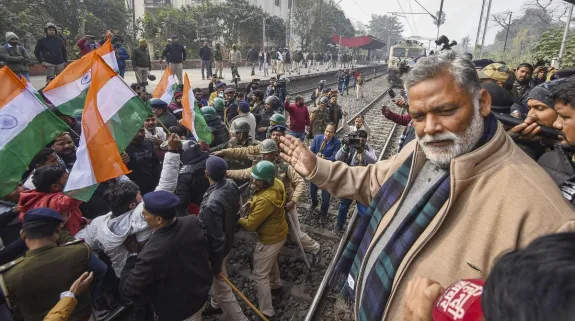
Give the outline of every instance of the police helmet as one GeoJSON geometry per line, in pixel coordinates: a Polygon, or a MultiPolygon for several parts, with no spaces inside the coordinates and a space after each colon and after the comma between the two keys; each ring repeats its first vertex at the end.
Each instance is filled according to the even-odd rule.
{"type": "Polygon", "coordinates": [[[254,179],[264,181],[268,183],[269,184],[273,184],[275,177],[275,166],[272,162],[266,161],[260,161],[252,168],[251,175],[254,179]]]}
{"type": "Polygon", "coordinates": [[[279,99],[275,96],[268,96],[265,100],[265,104],[270,104],[272,107],[275,106],[279,105],[279,99]]]}
{"type": "Polygon", "coordinates": [[[234,127],[233,129],[235,133],[249,133],[251,129],[249,124],[246,120],[240,119],[236,121],[234,121],[233,126],[234,127]]]}
{"type": "Polygon", "coordinates": [[[216,114],[216,110],[213,107],[207,106],[201,108],[201,112],[203,115],[206,122],[207,120],[207,122],[215,120],[217,116],[216,114]]]}
{"type": "Polygon", "coordinates": [[[320,104],[327,104],[325,105],[329,104],[329,99],[326,97],[322,97],[320,100],[320,104]]]}
{"type": "Polygon", "coordinates": [[[219,112],[223,112],[224,110],[224,101],[222,98],[216,97],[218,98],[214,98],[213,102],[213,106],[216,111],[219,112]]]}
{"type": "Polygon", "coordinates": [[[276,142],[274,140],[270,139],[266,139],[261,142],[260,151],[261,154],[265,154],[269,153],[276,152],[278,151],[276,142]]]}
{"type": "Polygon", "coordinates": [[[273,114],[270,118],[270,122],[271,122],[275,123],[271,125],[280,124],[284,124],[286,123],[286,119],[285,118],[282,114],[276,113],[277,114],[273,114]]]}

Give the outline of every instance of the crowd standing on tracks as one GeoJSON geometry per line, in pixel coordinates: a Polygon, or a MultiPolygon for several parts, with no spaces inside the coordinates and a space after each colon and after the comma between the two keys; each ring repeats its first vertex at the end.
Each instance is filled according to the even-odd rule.
{"type": "MultiPolygon", "coordinates": [[[[404,88],[394,102],[408,112],[402,115],[383,105],[382,115],[405,127],[397,155],[381,161],[369,141],[378,129],[360,114],[352,118],[338,100],[355,87],[356,100],[363,99],[364,76],[353,68],[351,56],[277,48],[250,48],[246,55],[253,77],[256,68],[276,75],[264,89],[255,78],[244,92],[221,81],[222,55],[218,44],[213,51],[206,42],[200,50],[202,77],[211,78],[209,99],[205,100],[199,87],[184,93],[183,66],[187,55],[176,34],[162,53],[177,79],[172,99],[154,98],[144,90],[151,64],[145,39],[131,54],[139,83],[131,84],[137,98],[149,104],[149,114],[120,157],[129,174],[101,182],[85,203],[64,192],[84,138],[82,120],[62,112],[40,90],[38,96],[68,127],[32,158],[20,183],[0,198],[0,289],[3,297],[0,313],[1,320],[105,320],[130,306],[137,320],[201,320],[202,315],[221,313],[225,320],[247,320],[228,280],[226,264],[238,229],[257,234],[252,273],[257,293],[257,313],[261,319],[274,320],[273,294],[283,289],[277,258],[287,239],[296,244],[307,266],[317,265],[321,246],[300,226],[298,210],[308,188],[311,205],[308,213],[324,225],[335,220],[334,234],[341,235],[347,223],[350,236],[330,278],[331,285],[349,304],[357,320],[443,320],[467,315],[468,320],[542,320],[538,315],[549,315],[554,320],[569,320],[573,307],[571,273],[575,241],[575,122],[575,71],[551,70],[524,62],[514,69],[503,62],[475,60],[448,50],[418,60],[404,78],[404,88]],[[308,107],[303,96],[290,97],[285,74],[336,66],[341,63],[333,90],[320,81],[308,107]],[[193,108],[208,128],[211,139],[202,139],[185,124],[186,108],[193,108]],[[333,219],[329,214],[330,198],[339,197],[339,211],[333,219]],[[103,288],[113,288],[114,305],[102,300],[103,288]],[[348,222],[348,211],[355,200],[358,214],[355,222],[348,222]],[[537,299],[551,291],[553,300],[537,299]],[[193,96],[194,107],[182,100],[193,96]],[[336,136],[341,124],[343,137],[336,136]]],[[[67,59],[64,43],[54,25],[48,23],[34,53],[47,70],[48,83],[64,70],[67,59]]],[[[18,35],[8,34],[9,47],[0,48],[0,54],[13,74],[28,79],[28,53],[18,49],[18,35]]],[[[86,56],[104,45],[88,34],[76,43],[86,56]]],[[[119,38],[113,42],[121,76],[125,70],[126,51],[119,38]]],[[[234,45],[229,53],[233,78],[240,79],[237,68],[243,53],[234,45]]],[[[6,113],[2,121],[7,130],[15,127],[6,113]]]]}

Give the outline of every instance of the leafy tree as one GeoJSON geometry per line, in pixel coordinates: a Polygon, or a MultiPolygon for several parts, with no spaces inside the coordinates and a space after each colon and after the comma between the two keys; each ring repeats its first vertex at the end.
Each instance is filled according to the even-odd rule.
{"type": "MultiPolygon", "coordinates": [[[[544,33],[535,47],[532,52],[533,61],[550,61],[558,56],[561,47],[563,30],[556,28],[557,29],[552,29],[544,33]]],[[[567,39],[563,60],[561,64],[561,68],[570,68],[575,66],[575,34],[570,33],[567,39]]]]}
{"type": "Polygon", "coordinates": [[[319,8],[313,0],[294,0],[295,7],[294,12],[294,33],[299,40],[299,47],[304,48],[308,47],[312,41],[313,35],[313,26],[315,21],[319,15],[319,8]]]}
{"type": "Polygon", "coordinates": [[[369,32],[371,35],[382,40],[386,42],[390,39],[393,41],[395,39],[400,39],[402,34],[404,30],[403,25],[396,16],[380,15],[372,15],[368,26],[369,32]]]}
{"type": "MultiPolygon", "coordinates": [[[[283,46],[286,42],[286,25],[283,19],[276,16],[267,16],[266,19],[266,37],[270,40],[274,42],[279,46],[283,46]]],[[[255,41],[255,43],[259,43],[259,41],[255,41]]]]}
{"type": "Polygon", "coordinates": [[[368,34],[368,26],[358,21],[354,26],[356,31],[355,36],[364,36],[368,34]]]}

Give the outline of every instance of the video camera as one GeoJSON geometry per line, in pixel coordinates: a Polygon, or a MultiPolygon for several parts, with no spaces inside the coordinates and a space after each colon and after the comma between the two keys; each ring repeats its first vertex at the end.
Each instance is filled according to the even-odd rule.
{"type": "Polygon", "coordinates": [[[457,41],[454,40],[450,42],[448,38],[444,35],[438,38],[440,39],[435,40],[436,45],[438,46],[442,46],[441,50],[440,51],[453,49],[452,48],[452,47],[457,45],[457,41]]]}
{"type": "Polygon", "coordinates": [[[285,78],[280,78],[276,80],[276,87],[279,88],[286,88],[288,83],[289,83],[289,79],[285,78]]]}
{"type": "Polygon", "coordinates": [[[363,148],[365,147],[365,140],[362,140],[362,138],[367,138],[365,137],[361,137],[363,136],[361,132],[365,132],[363,131],[354,131],[345,136],[343,140],[344,142],[347,146],[352,147],[356,149],[363,148]]]}

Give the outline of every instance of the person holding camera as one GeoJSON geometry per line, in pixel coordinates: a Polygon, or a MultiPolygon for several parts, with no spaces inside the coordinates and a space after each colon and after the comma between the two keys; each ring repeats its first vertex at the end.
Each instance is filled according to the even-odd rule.
{"type": "MultiPolygon", "coordinates": [[[[358,129],[348,134],[343,140],[342,148],[336,153],[335,158],[336,161],[341,161],[351,166],[365,166],[377,163],[377,157],[374,149],[367,144],[368,136],[368,132],[363,129],[358,129]]],[[[349,209],[353,199],[341,198],[338,213],[337,221],[333,233],[337,234],[341,232],[346,222],[349,209]]],[[[356,202],[359,216],[364,217],[367,212],[367,207],[359,202],[356,202]]],[[[361,118],[357,117],[356,121],[361,118]]]]}

